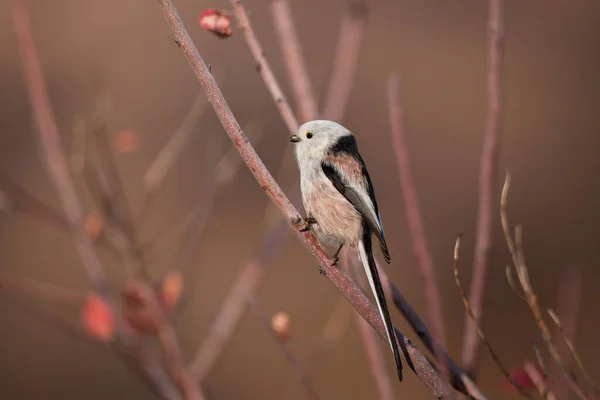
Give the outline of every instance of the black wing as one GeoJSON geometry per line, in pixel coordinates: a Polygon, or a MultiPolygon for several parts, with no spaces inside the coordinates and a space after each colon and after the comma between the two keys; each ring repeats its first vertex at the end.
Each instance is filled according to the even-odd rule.
{"type": "Polygon", "coordinates": [[[358,151],[356,141],[353,136],[349,135],[340,138],[338,142],[329,152],[333,155],[343,153],[357,160],[362,169],[361,173],[365,176],[367,184],[367,191],[371,204],[368,203],[351,184],[343,176],[340,172],[338,167],[335,163],[325,162],[321,163],[322,170],[335,187],[355,208],[363,217],[379,241],[382,252],[387,263],[390,263],[390,257],[386,242],[372,183],[365,164],[358,151]]]}

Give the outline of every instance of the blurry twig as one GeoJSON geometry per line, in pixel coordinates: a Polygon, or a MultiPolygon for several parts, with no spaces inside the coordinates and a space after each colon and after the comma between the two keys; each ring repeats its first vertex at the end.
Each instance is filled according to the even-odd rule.
{"type": "Polygon", "coordinates": [[[530,279],[526,264],[522,242],[522,234],[521,227],[517,226],[515,230],[515,237],[514,242],[511,234],[506,209],[508,195],[508,191],[510,186],[510,173],[507,171],[502,191],[500,206],[501,220],[506,242],[512,257],[513,262],[519,281],[524,293],[526,300],[551,356],[554,361],[560,368],[570,387],[579,398],[584,399],[593,398],[586,395],[576,381],[573,373],[564,363],[556,347],[549,329],[543,318],[539,305],[537,296],[531,285],[530,279]]]}
{"type": "MultiPolygon", "coordinates": [[[[386,364],[386,359],[381,347],[381,343],[373,330],[363,318],[359,314],[355,312],[355,321],[363,341],[370,364],[372,375],[379,393],[379,400],[391,400],[395,399],[392,380],[386,364]]],[[[359,271],[357,263],[351,261],[346,248],[341,255],[341,266],[346,268],[350,275],[364,293],[369,293],[370,291],[361,267],[359,271]]]]}
{"type": "MultiPolygon", "coordinates": [[[[286,196],[271,175],[244,134],[211,74],[186,30],[180,17],[171,0],[159,0],[162,12],[198,80],[208,97],[227,134],[238,149],[241,156],[253,174],[258,183],[272,201],[276,204],[294,232],[307,249],[315,258],[323,270],[324,274],[350,303],[378,332],[382,338],[386,337],[384,325],[374,306],[346,276],[336,267],[331,265],[332,261],[312,232],[300,232],[297,218],[300,214],[286,196]]],[[[400,332],[396,329],[396,334],[406,362],[416,374],[429,391],[440,399],[452,398],[452,394],[422,352],[416,347],[400,332]]],[[[240,3],[233,1],[236,11],[240,3]]]]}
{"type": "Polygon", "coordinates": [[[475,317],[473,321],[467,317],[465,321],[461,361],[464,368],[471,376],[475,376],[479,345],[475,324],[480,322],[483,312],[483,299],[485,294],[487,281],[489,256],[491,247],[493,194],[497,178],[497,164],[500,142],[502,111],[502,84],[501,79],[503,28],[503,0],[489,0],[488,41],[488,60],[487,83],[488,105],[486,125],[483,140],[483,148],[481,158],[479,181],[479,206],[478,211],[473,274],[470,289],[469,301],[475,317]]]}
{"type": "MultiPolygon", "coordinates": [[[[340,298],[336,304],[316,344],[310,352],[307,363],[307,369],[312,370],[319,360],[324,358],[342,339],[348,330],[352,316],[356,314],[354,310],[349,307],[345,299],[340,298]]],[[[291,398],[293,393],[294,385],[290,384],[283,392],[279,399],[283,400],[291,398]]]]}
{"type": "Polygon", "coordinates": [[[529,376],[539,392],[545,400],[556,400],[556,398],[546,385],[544,377],[541,376],[538,370],[534,364],[528,361],[524,361],[524,368],[526,372],[529,376]]]}
{"type": "Polygon", "coordinates": [[[337,121],[341,121],[345,113],[351,91],[358,62],[358,58],[365,29],[368,9],[366,0],[347,0],[347,7],[342,19],[336,53],[330,81],[324,103],[323,110],[324,117],[330,120],[337,121]]]}
{"type": "Polygon", "coordinates": [[[79,305],[85,297],[84,293],[43,282],[39,282],[4,271],[0,271],[0,290],[10,291],[25,294],[29,296],[54,303],[65,303],[69,305],[79,305]]]}
{"type": "MultiPolygon", "coordinates": [[[[62,203],[66,218],[73,236],[73,240],[84,268],[96,292],[109,303],[115,313],[118,309],[111,295],[107,277],[101,267],[100,261],[91,240],[84,230],[83,219],[83,208],[70,175],[67,160],[60,141],[60,137],[54,115],[51,107],[33,37],[26,0],[12,0],[12,11],[17,41],[17,45],[22,61],[30,100],[41,144],[42,157],[46,161],[45,166],[57,190],[62,203]]],[[[131,333],[121,321],[117,324],[121,335],[127,343],[131,341],[131,333]]],[[[168,381],[156,382],[157,387],[165,389],[170,385],[168,381]]],[[[143,365],[147,370],[152,366],[152,360],[143,365]]],[[[169,396],[168,392],[163,392],[164,396],[169,396]]]]}
{"type": "Polygon", "coordinates": [[[242,2],[237,0],[231,0],[232,7],[234,8],[235,15],[240,29],[244,32],[244,36],[247,44],[257,65],[256,67],[263,79],[289,131],[292,132],[296,130],[299,124],[290,107],[271,69],[270,65],[265,57],[265,53],[253,30],[246,10],[242,2]]]}
{"type": "Polygon", "coordinates": [[[436,344],[433,353],[445,376],[448,373],[442,350],[446,347],[444,328],[444,321],[439,290],[431,256],[429,252],[424,230],[416,188],[413,181],[409,153],[404,124],[404,115],[400,92],[400,79],[395,75],[391,75],[388,81],[388,88],[387,93],[392,136],[401,184],[405,202],[405,211],[412,239],[413,249],[422,278],[424,294],[427,302],[428,321],[432,331],[433,338],[436,344]]]}
{"type": "MultiPolygon", "coordinates": [[[[549,315],[553,320],[555,324],[553,337],[563,337],[563,341],[558,340],[559,351],[563,356],[567,365],[570,363],[570,356],[566,355],[570,352],[584,377],[594,392],[596,396],[599,394],[596,386],[585,368],[573,342],[575,338],[581,297],[582,269],[576,265],[568,268],[564,268],[560,275],[558,299],[558,314],[553,310],[548,310],[549,315]],[[558,318],[559,314],[563,318],[558,318]]],[[[557,366],[553,363],[550,374],[560,386],[555,387],[555,392],[559,398],[566,397],[568,388],[563,385],[564,381],[559,379],[560,371],[556,371],[557,366]]]]}
{"type": "Polygon", "coordinates": [[[523,397],[533,398],[526,390],[519,385],[500,360],[499,357],[493,348],[479,325],[476,321],[473,311],[467,299],[460,281],[458,266],[460,243],[462,233],[457,236],[454,251],[453,266],[455,281],[465,308],[469,316],[474,322],[478,336],[487,348],[494,361],[502,373],[523,397]]]}
{"type": "Polygon", "coordinates": [[[558,328],[564,339],[567,346],[584,377],[588,382],[597,395],[598,391],[595,384],[584,366],[582,361],[573,343],[569,338],[566,332],[562,322],[557,314],[551,309],[549,309],[548,313],[558,328]]]}
{"type": "Polygon", "coordinates": [[[314,387],[312,380],[297,358],[292,353],[289,347],[273,330],[270,324],[269,317],[262,309],[257,299],[252,295],[248,300],[250,307],[261,323],[271,336],[273,340],[278,346],[294,370],[306,392],[309,398],[315,400],[319,398],[319,397],[314,387]]]}
{"type": "MultiPolygon", "coordinates": [[[[392,283],[384,269],[380,267],[377,263],[383,287],[388,297],[392,298],[395,306],[401,313],[420,339],[431,352],[434,353],[434,340],[427,328],[414,309],[403,296],[399,289],[392,283]]],[[[477,386],[475,382],[456,364],[444,350],[443,356],[445,360],[451,380],[452,386],[460,392],[466,394],[476,400],[484,400],[486,397],[477,386]]]]}
{"type": "Polygon", "coordinates": [[[301,121],[304,122],[316,119],[318,115],[318,107],[313,92],[305,60],[303,56],[300,42],[298,38],[290,7],[289,0],[273,0],[271,4],[271,9],[279,43],[287,71],[288,76],[295,98],[299,116],[301,121]]]}

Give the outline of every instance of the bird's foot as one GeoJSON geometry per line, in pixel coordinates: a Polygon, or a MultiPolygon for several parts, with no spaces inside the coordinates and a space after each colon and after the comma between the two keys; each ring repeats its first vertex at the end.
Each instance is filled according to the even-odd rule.
{"type": "Polygon", "coordinates": [[[317,224],[317,222],[314,218],[310,217],[303,218],[301,217],[297,217],[292,220],[292,224],[299,228],[300,233],[301,232],[305,232],[309,230],[310,230],[312,225],[317,224]]]}
{"type": "Polygon", "coordinates": [[[339,259],[340,261],[339,255],[344,245],[344,243],[342,243],[338,248],[336,252],[334,253],[332,257],[333,261],[330,265],[333,266],[338,266],[339,259]]]}

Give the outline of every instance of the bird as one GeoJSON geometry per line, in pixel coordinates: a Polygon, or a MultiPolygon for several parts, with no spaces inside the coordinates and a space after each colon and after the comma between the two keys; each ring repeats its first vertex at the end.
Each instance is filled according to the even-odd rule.
{"type": "Polygon", "coordinates": [[[295,146],[295,154],[300,174],[300,183],[303,205],[307,214],[305,218],[299,217],[295,221],[301,224],[300,231],[312,231],[321,243],[338,248],[333,256],[333,265],[337,265],[341,249],[346,245],[356,253],[364,269],[386,330],[388,341],[394,356],[399,380],[402,381],[402,365],[393,326],[373,254],[372,235],[377,238],[385,261],[389,264],[391,259],[384,235],[384,231],[372,183],[365,164],[359,152],[356,139],[350,130],[338,123],[326,120],[314,120],[302,124],[289,139],[295,146]]]}

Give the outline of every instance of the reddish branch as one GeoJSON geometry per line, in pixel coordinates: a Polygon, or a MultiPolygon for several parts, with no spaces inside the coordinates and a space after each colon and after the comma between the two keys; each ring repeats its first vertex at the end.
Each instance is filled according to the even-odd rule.
{"type": "Polygon", "coordinates": [[[245,39],[254,59],[257,64],[256,68],[261,75],[271,95],[274,100],[287,127],[290,132],[295,131],[299,125],[297,120],[292,111],[276,79],[268,62],[265,57],[265,53],[253,30],[247,13],[241,1],[237,0],[231,0],[239,27],[244,33],[245,39]]]}
{"type": "Polygon", "coordinates": [[[344,115],[348,102],[358,63],[358,59],[367,19],[367,6],[365,0],[348,0],[348,5],[347,10],[342,19],[335,59],[330,82],[326,96],[323,109],[323,114],[327,119],[340,122],[344,115]]]}
{"type": "Polygon", "coordinates": [[[397,76],[391,75],[388,82],[388,99],[390,119],[395,153],[405,202],[405,211],[412,239],[413,249],[422,278],[423,282],[424,295],[427,303],[428,319],[434,339],[437,345],[433,352],[441,367],[445,368],[443,353],[445,346],[444,321],[439,290],[437,285],[435,272],[431,256],[427,245],[416,188],[413,181],[408,146],[405,131],[403,110],[400,92],[400,81],[397,76]]]}
{"type": "Polygon", "coordinates": [[[292,87],[301,121],[304,122],[316,119],[318,115],[318,107],[313,92],[305,60],[302,54],[301,46],[297,36],[296,30],[288,0],[273,0],[271,6],[274,23],[290,83],[292,87]]]}
{"type": "MultiPolygon", "coordinates": [[[[487,76],[488,112],[483,142],[483,149],[481,158],[479,184],[479,206],[478,210],[473,275],[471,283],[469,301],[477,323],[481,323],[483,300],[485,292],[488,272],[489,253],[491,248],[493,193],[497,178],[497,164],[499,149],[502,111],[501,106],[502,93],[501,82],[501,75],[503,28],[502,12],[503,0],[489,0],[488,43],[488,71],[487,76]]],[[[461,361],[466,371],[471,375],[475,374],[479,344],[475,324],[470,318],[466,318],[463,340],[461,361]]]]}
{"type": "MultiPolygon", "coordinates": [[[[240,153],[242,158],[272,202],[276,204],[300,240],[322,268],[326,276],[351,304],[378,332],[383,339],[386,335],[385,329],[376,309],[352,282],[348,280],[343,272],[331,265],[332,261],[328,255],[311,232],[299,232],[300,224],[294,223],[300,215],[281,189],[274,180],[244,134],[217,85],[186,30],[176,9],[170,0],[158,0],[162,11],[175,37],[222,124],[226,132],[240,153]]],[[[442,381],[425,356],[400,332],[396,331],[406,364],[410,366],[428,389],[439,398],[452,398],[452,394],[442,381]]]]}
{"type": "MultiPolygon", "coordinates": [[[[33,38],[27,5],[25,0],[12,0],[12,10],[18,48],[22,61],[31,104],[41,144],[41,149],[46,168],[57,190],[62,203],[67,222],[72,233],[75,246],[85,269],[96,291],[107,299],[114,311],[118,310],[113,299],[109,298],[109,287],[107,277],[102,269],[92,241],[84,230],[83,219],[83,207],[70,176],[66,157],[60,141],[58,129],[52,109],[43,76],[39,59],[33,38]]],[[[161,367],[152,359],[147,361],[143,365],[148,372],[152,371],[156,372],[161,367]]],[[[131,339],[131,332],[120,322],[119,327],[121,334],[128,343],[131,339]]],[[[156,381],[157,387],[167,390],[171,387],[168,381],[156,381]]],[[[163,392],[166,396],[172,398],[173,390],[163,392]]],[[[158,378],[157,374],[151,375],[158,378]]]]}

